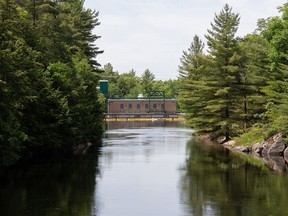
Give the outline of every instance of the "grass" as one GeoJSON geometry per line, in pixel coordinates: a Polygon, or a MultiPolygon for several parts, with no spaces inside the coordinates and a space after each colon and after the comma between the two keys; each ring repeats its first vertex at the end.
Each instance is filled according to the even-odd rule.
{"type": "Polygon", "coordinates": [[[253,127],[247,132],[243,134],[239,137],[235,138],[236,144],[238,145],[247,146],[260,142],[262,142],[266,137],[267,136],[266,131],[264,128],[257,127],[253,127]]]}

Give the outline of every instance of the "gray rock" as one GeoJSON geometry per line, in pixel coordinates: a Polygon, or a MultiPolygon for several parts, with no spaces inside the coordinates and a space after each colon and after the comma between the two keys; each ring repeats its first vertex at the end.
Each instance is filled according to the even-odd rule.
{"type": "Polygon", "coordinates": [[[268,154],[272,156],[278,156],[283,154],[283,152],[285,149],[286,148],[285,143],[286,143],[282,138],[278,138],[278,140],[275,140],[275,141],[268,150],[268,154]]]}
{"type": "Polygon", "coordinates": [[[262,147],[262,143],[255,143],[252,147],[252,151],[255,152],[261,147],[262,147]]]}
{"type": "Polygon", "coordinates": [[[272,169],[278,172],[282,173],[286,172],[286,166],[284,158],[281,156],[271,155],[270,157],[270,161],[274,164],[273,165],[272,169]]]}
{"type": "Polygon", "coordinates": [[[219,136],[220,137],[217,137],[216,141],[218,142],[216,143],[222,144],[227,141],[227,137],[225,136],[219,136]]]}
{"type": "Polygon", "coordinates": [[[262,146],[258,148],[256,152],[257,154],[262,155],[262,152],[264,148],[262,146]]]}
{"type": "Polygon", "coordinates": [[[265,144],[261,147],[263,147],[262,151],[261,155],[262,153],[262,157],[265,157],[263,158],[268,157],[268,154],[269,146],[265,144]]]}
{"type": "Polygon", "coordinates": [[[257,157],[260,157],[262,154],[263,148],[264,150],[263,143],[257,143],[253,145],[252,148],[252,154],[257,157]]]}
{"type": "Polygon", "coordinates": [[[288,149],[287,147],[284,151],[284,153],[283,153],[285,161],[288,163],[288,149]]]}
{"type": "Polygon", "coordinates": [[[242,151],[242,152],[247,153],[251,152],[252,148],[249,146],[247,147],[245,147],[242,151]]]}

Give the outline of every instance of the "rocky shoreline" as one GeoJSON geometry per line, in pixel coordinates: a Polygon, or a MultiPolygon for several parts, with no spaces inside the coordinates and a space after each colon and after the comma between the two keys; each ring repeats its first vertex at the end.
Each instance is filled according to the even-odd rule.
{"type": "Polygon", "coordinates": [[[268,139],[260,143],[256,143],[250,146],[241,146],[237,145],[235,141],[233,140],[221,142],[217,141],[220,143],[225,147],[231,150],[233,150],[253,155],[253,157],[254,157],[260,160],[269,168],[280,173],[285,173],[287,169],[286,165],[288,162],[288,149],[287,144],[283,137],[283,134],[279,133],[277,133],[268,139]]]}

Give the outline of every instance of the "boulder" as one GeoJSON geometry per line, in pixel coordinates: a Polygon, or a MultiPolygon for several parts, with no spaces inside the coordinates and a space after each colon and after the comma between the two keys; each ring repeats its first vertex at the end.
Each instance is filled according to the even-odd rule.
{"type": "Polygon", "coordinates": [[[243,151],[247,148],[244,146],[236,146],[234,149],[240,152],[245,152],[243,151]]]}
{"type": "Polygon", "coordinates": [[[245,147],[242,151],[242,152],[247,153],[251,152],[252,150],[253,149],[249,146],[245,147]]]}
{"type": "Polygon", "coordinates": [[[268,155],[279,156],[277,155],[282,155],[286,147],[286,143],[283,138],[283,135],[280,133],[278,133],[271,137],[267,140],[262,143],[262,147],[261,149],[261,145],[255,146],[254,149],[255,150],[259,152],[261,152],[262,157],[268,157],[268,155]]]}
{"type": "Polygon", "coordinates": [[[287,147],[284,151],[284,153],[283,153],[285,161],[288,163],[288,149],[287,147]]]}
{"type": "Polygon", "coordinates": [[[234,140],[230,140],[228,141],[223,143],[222,145],[226,148],[233,150],[238,150],[236,145],[236,141],[234,140]]]}
{"type": "Polygon", "coordinates": [[[222,144],[226,142],[227,141],[227,137],[225,136],[219,136],[216,138],[216,142],[220,144],[222,144]]]}
{"type": "Polygon", "coordinates": [[[264,148],[263,147],[263,143],[257,143],[253,145],[252,148],[252,153],[255,154],[259,156],[261,155],[264,148]]]}
{"type": "Polygon", "coordinates": [[[261,154],[263,158],[264,156],[264,158],[268,157],[268,151],[270,147],[270,146],[265,143],[264,143],[262,147],[263,148],[261,154]]]}
{"type": "Polygon", "coordinates": [[[247,146],[249,147],[241,146],[237,146],[235,141],[233,140],[227,140],[225,136],[221,136],[217,138],[217,142],[230,149],[233,149],[242,152],[246,153],[250,153],[257,158],[263,162],[267,167],[280,173],[285,173],[286,171],[286,161],[288,164],[288,146],[286,149],[286,142],[283,138],[283,134],[281,133],[277,133],[272,136],[268,139],[262,142],[257,143],[252,146],[253,147],[247,146]]]}
{"type": "Polygon", "coordinates": [[[277,156],[282,155],[286,147],[285,143],[286,145],[286,143],[282,138],[278,138],[278,140],[275,140],[275,141],[268,150],[268,154],[273,156],[277,156]]]}
{"type": "Polygon", "coordinates": [[[270,160],[273,164],[273,165],[272,169],[278,172],[282,173],[286,172],[286,166],[285,161],[283,157],[278,155],[279,156],[275,155],[271,155],[269,158],[270,160]]]}
{"type": "Polygon", "coordinates": [[[259,143],[257,143],[252,146],[251,152],[253,156],[257,158],[261,158],[262,156],[262,152],[264,148],[263,146],[263,142],[259,143]]]}

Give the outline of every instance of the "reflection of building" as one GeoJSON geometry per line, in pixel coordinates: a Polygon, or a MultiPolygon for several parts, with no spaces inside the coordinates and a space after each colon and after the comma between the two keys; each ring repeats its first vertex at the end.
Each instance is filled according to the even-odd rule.
{"type": "Polygon", "coordinates": [[[127,128],[125,129],[138,128],[163,127],[180,127],[184,124],[183,123],[182,121],[111,121],[107,121],[105,124],[105,129],[108,130],[122,129],[127,128]]]}
{"type": "Polygon", "coordinates": [[[175,114],[176,112],[176,100],[174,99],[165,99],[167,100],[159,99],[146,99],[140,98],[138,99],[109,99],[108,102],[108,114],[119,113],[119,114],[124,113],[130,113],[128,114],[137,113],[160,113],[175,114]]]}

